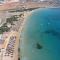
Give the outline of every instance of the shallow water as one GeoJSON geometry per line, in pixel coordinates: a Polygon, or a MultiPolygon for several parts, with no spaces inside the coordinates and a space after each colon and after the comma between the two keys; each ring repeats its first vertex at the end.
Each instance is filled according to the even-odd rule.
{"type": "Polygon", "coordinates": [[[34,10],[36,11],[32,12],[32,15],[27,18],[27,21],[24,27],[24,29],[21,34],[20,51],[21,50],[20,54],[21,56],[21,60],[60,60],[60,8],[41,8],[43,9],[34,10]]]}

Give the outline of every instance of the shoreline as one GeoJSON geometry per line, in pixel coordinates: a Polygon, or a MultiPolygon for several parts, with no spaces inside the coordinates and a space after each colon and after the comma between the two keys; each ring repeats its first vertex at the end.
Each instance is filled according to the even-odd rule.
{"type": "MultiPolygon", "coordinates": [[[[27,20],[28,16],[29,16],[33,13],[30,11],[26,12],[28,11],[24,12],[23,13],[23,17],[21,17],[23,21],[22,20],[21,25],[18,31],[19,37],[19,48],[20,50],[20,45],[21,37],[21,33],[23,30],[25,24],[27,20]]],[[[21,56],[20,54],[22,53],[18,51],[18,57],[20,60],[21,56]]]]}
{"type": "Polygon", "coordinates": [[[26,11],[28,12],[23,12],[23,15],[25,16],[21,17],[23,21],[21,24],[21,26],[18,31],[20,33],[21,33],[25,24],[27,20],[28,16],[29,16],[33,13],[30,11],[26,11]]]}

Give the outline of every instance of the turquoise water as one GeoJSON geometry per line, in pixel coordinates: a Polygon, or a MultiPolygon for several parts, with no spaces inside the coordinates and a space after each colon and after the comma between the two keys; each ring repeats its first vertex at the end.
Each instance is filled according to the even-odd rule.
{"type": "Polygon", "coordinates": [[[20,47],[21,51],[20,53],[21,57],[21,60],[60,60],[60,8],[41,8],[43,9],[38,9],[34,11],[33,11],[32,15],[27,18],[27,21],[23,30],[21,34],[21,38],[20,45],[21,49],[20,47]]]}

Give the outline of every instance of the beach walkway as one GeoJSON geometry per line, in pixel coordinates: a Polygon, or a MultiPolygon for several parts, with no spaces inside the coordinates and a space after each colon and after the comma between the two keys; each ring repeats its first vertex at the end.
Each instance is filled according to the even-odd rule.
{"type": "Polygon", "coordinates": [[[0,60],[18,60],[18,52],[19,40],[19,33],[15,31],[11,31],[8,37],[5,41],[3,45],[2,46],[3,48],[0,53],[1,53],[0,56],[0,60]]]}

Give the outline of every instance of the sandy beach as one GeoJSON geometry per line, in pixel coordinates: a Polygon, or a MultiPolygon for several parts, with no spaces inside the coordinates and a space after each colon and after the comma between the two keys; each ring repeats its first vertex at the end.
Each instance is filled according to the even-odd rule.
{"type": "MultiPolygon", "coordinates": [[[[21,40],[21,32],[23,31],[24,26],[27,20],[28,16],[30,16],[31,14],[30,10],[29,12],[24,12],[22,13],[22,17],[20,17],[21,18],[21,24],[19,30],[18,30],[18,35],[19,37],[18,37],[20,41],[19,42],[20,43],[21,40]]],[[[19,60],[21,56],[20,56],[20,52],[18,52],[18,55],[19,55],[19,60]]],[[[19,45],[21,45],[19,44],[19,45]]],[[[20,47],[19,47],[20,48],[20,47]]]]}
{"type": "Polygon", "coordinates": [[[20,34],[23,29],[24,26],[27,20],[28,16],[29,16],[33,13],[29,12],[23,12],[23,16],[21,17],[23,21],[21,24],[21,26],[19,30],[20,33],[18,34],[20,34]]]}

